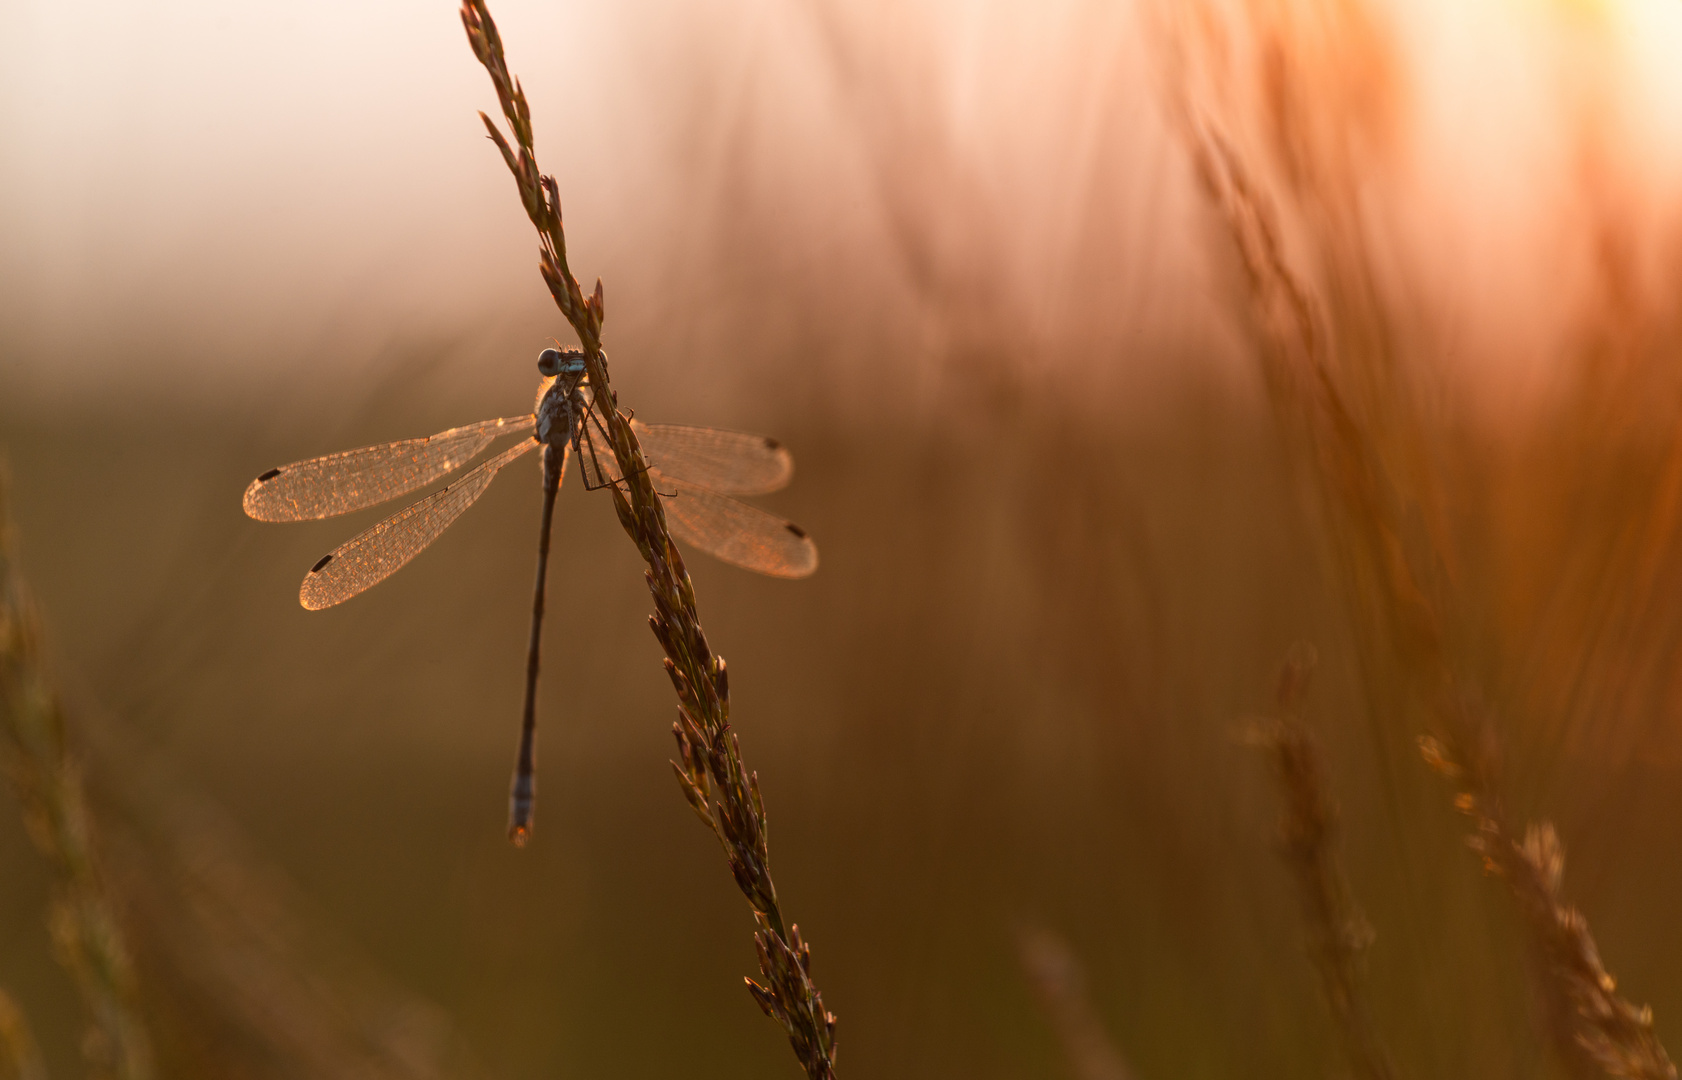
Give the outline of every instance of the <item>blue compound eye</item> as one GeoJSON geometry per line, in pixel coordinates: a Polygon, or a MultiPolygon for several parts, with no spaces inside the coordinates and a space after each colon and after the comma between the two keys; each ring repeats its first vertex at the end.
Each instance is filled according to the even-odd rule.
{"type": "Polygon", "coordinates": [[[552,348],[546,348],[540,354],[538,362],[538,371],[545,376],[556,376],[561,369],[563,355],[559,350],[552,348]]]}

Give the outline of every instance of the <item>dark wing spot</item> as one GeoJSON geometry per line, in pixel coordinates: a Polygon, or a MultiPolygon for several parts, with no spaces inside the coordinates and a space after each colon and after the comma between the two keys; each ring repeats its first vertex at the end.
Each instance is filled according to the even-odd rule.
{"type": "Polygon", "coordinates": [[[257,477],[257,482],[262,483],[274,478],[280,474],[281,469],[274,468],[257,477]]]}
{"type": "Polygon", "coordinates": [[[310,573],[315,573],[321,570],[333,559],[334,555],[330,553],[325,555],[311,568],[310,573]]]}
{"type": "Polygon", "coordinates": [[[790,532],[796,536],[803,539],[807,538],[807,533],[799,526],[793,523],[785,523],[785,528],[790,532]]]}
{"type": "Polygon", "coordinates": [[[764,443],[766,448],[773,451],[781,448],[782,444],[778,439],[771,437],[764,437],[764,443]]]}

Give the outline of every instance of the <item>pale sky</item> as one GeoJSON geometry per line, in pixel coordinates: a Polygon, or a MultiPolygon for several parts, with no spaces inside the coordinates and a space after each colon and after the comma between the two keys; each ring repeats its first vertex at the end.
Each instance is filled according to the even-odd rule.
{"type": "MultiPolygon", "coordinates": [[[[754,244],[756,274],[785,260],[788,280],[834,283],[864,305],[894,302],[901,259],[883,203],[903,188],[922,202],[912,221],[953,274],[992,278],[1024,305],[1016,326],[1031,338],[1094,319],[1140,323],[1150,334],[1178,333],[1206,303],[1183,163],[1161,120],[1156,72],[1134,6],[1089,0],[896,3],[634,0],[614,4],[501,0],[492,6],[533,103],[542,165],[559,176],[576,273],[608,280],[610,340],[649,353],[726,350],[741,331],[714,303],[732,290],[733,243],[754,244]]],[[[381,0],[336,4],[5,0],[0,20],[0,389],[49,405],[104,387],[190,399],[357,368],[396,339],[434,336],[533,351],[560,329],[533,270],[533,242],[499,158],[481,136],[474,110],[496,107],[488,81],[470,56],[452,3],[381,0]]],[[[1448,266],[1436,280],[1452,301],[1498,309],[1545,287],[1546,254],[1570,247],[1549,231],[1573,180],[1560,165],[1573,80],[1605,83],[1622,131],[1611,134],[1656,201],[1670,204],[1682,143],[1682,8],[1653,0],[1614,5],[1508,0],[1456,4],[1402,5],[1395,35],[1414,60],[1420,155],[1405,215],[1448,266]]],[[[765,349],[804,339],[799,305],[770,293],[753,316],[765,349]]]]}

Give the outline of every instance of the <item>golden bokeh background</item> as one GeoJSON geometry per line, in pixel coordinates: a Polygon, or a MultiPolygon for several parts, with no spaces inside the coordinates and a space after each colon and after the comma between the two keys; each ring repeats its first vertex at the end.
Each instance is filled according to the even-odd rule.
{"type": "MultiPolygon", "coordinates": [[[[641,418],[773,432],[795,453],[795,484],[765,502],[811,530],[824,560],[813,580],[777,583],[694,558],[703,622],[732,669],[735,729],[766,790],[777,882],[840,1026],[844,1075],[1000,1078],[1068,1074],[1015,952],[1022,926],[1049,926],[1080,957],[1096,1010],[1140,1078],[1307,1076],[1338,1061],[1275,840],[1278,799],[1243,719],[1268,710],[1279,660],[1301,638],[1322,656],[1309,711],[1343,815],[1342,858],[1375,936],[1366,960],[1378,1022],[1404,1076],[1552,1075],[1508,901],[1464,850],[1448,790],[1411,755],[1412,720],[1374,699],[1370,655],[1335,569],[1338,539],[1300,480],[1256,360],[1240,274],[1187,155],[1178,101],[1227,117],[1244,147],[1335,146],[1311,175],[1266,158],[1287,256],[1323,268],[1352,257],[1373,289],[1435,495],[1425,514],[1464,597],[1464,657],[1501,720],[1515,811],[1559,825],[1569,882],[1624,990],[1680,1046],[1682,845],[1682,557],[1665,524],[1676,500],[1682,151],[1682,10],[1669,3],[984,0],[640,0],[596,5],[505,0],[492,8],[533,105],[540,163],[559,178],[574,271],[604,280],[615,385],[641,418]],[[1313,90],[1280,105],[1267,86],[1313,90]]],[[[515,412],[531,399],[537,352],[562,331],[512,184],[473,111],[496,103],[449,3],[131,5],[90,0],[0,8],[0,420],[24,562],[43,612],[54,677],[80,725],[104,827],[123,843],[142,968],[183,1036],[160,1049],[210,1075],[795,1076],[783,1039],[739,987],[754,968],[750,915],[669,777],[671,698],[648,633],[640,564],[601,497],[562,492],[541,703],[538,837],[522,852],[503,839],[538,508],[535,457],[520,464],[413,566],[342,609],[306,614],[294,600],[304,569],[375,516],[291,527],[257,525],[238,510],[248,479],[278,463],[515,412]],[[224,936],[172,925],[157,883],[189,864],[222,875],[245,922],[224,936]],[[410,1056],[381,1071],[350,1054],[348,1030],[410,1056]]],[[[49,881],[14,814],[0,822],[0,982],[25,1005],[56,1076],[80,1069],[78,1003],[44,928],[49,881]]]]}

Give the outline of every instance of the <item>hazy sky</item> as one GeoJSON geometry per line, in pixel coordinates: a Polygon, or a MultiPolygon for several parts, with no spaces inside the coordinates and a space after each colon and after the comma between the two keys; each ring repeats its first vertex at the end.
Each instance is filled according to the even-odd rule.
{"type": "MultiPolygon", "coordinates": [[[[609,5],[502,0],[493,6],[534,104],[542,165],[559,176],[578,276],[607,278],[611,337],[628,344],[701,341],[733,267],[751,263],[761,280],[858,291],[861,305],[889,303],[933,259],[937,289],[972,290],[986,308],[1019,296],[1023,314],[1004,323],[1036,336],[1087,326],[1106,342],[1127,326],[1195,325],[1201,290],[1184,165],[1160,118],[1159,77],[1136,5],[1063,0],[1053,4],[942,0],[925,3],[630,0],[609,5]]],[[[0,390],[58,401],[90,390],[90,375],[174,397],[358,363],[398,336],[476,338],[494,327],[522,343],[559,330],[533,270],[533,245],[499,158],[480,136],[475,109],[495,107],[488,81],[470,57],[452,2],[57,2],[0,4],[0,334],[0,390]]],[[[1488,0],[1399,7],[1386,24],[1408,59],[1415,159],[1400,215],[1449,268],[1432,279],[1454,303],[1524,307],[1569,239],[1548,225],[1576,182],[1565,166],[1577,101],[1642,181],[1640,196],[1668,204],[1682,137],[1682,8],[1655,0],[1606,5],[1488,0]]],[[[754,323],[796,341],[799,304],[773,295],[754,323]]]]}

